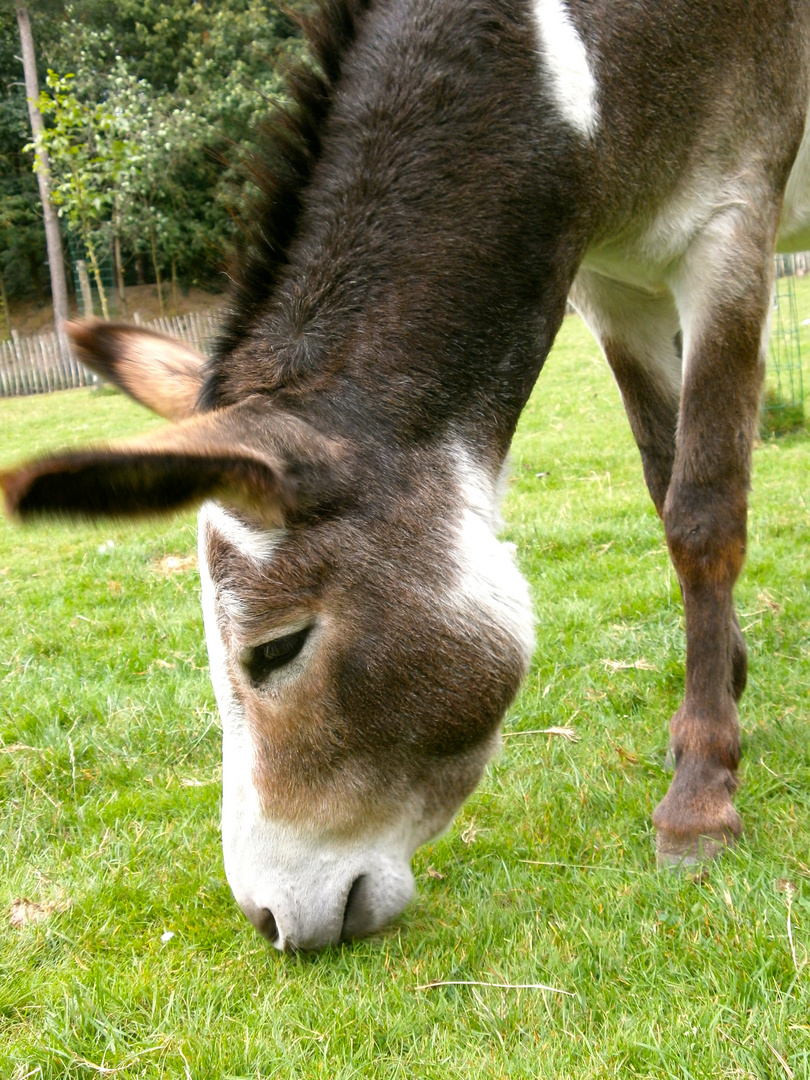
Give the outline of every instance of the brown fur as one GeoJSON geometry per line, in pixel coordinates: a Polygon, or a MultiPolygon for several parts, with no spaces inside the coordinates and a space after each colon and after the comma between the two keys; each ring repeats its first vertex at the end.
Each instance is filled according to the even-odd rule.
{"type": "Polygon", "coordinates": [[[318,527],[287,528],[266,568],[244,557],[214,530],[208,532],[208,565],[222,601],[223,617],[220,626],[234,655],[250,644],[272,639],[281,626],[314,620],[317,648],[313,659],[282,695],[256,692],[236,669],[233,682],[253,728],[257,753],[255,780],[270,818],[314,820],[335,829],[394,817],[417,789],[429,802],[449,798],[454,787],[475,785],[502,713],[516,691],[525,666],[521,656],[507,636],[479,620],[469,625],[461,612],[449,620],[442,599],[452,587],[454,571],[445,558],[455,541],[445,522],[453,521],[441,464],[431,470],[423,460],[412,464],[415,483],[411,498],[394,503],[384,519],[376,520],[367,503],[379,499],[373,475],[363,476],[353,513],[318,527]],[[417,695],[414,688],[425,686],[430,693],[417,695]]]}

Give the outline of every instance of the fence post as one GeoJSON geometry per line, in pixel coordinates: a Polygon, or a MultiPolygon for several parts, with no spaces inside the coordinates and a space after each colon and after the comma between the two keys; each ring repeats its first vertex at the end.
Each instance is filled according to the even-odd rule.
{"type": "Polygon", "coordinates": [[[11,333],[16,361],[16,368],[19,375],[19,379],[20,393],[24,395],[30,392],[28,386],[27,373],[21,346],[21,339],[18,331],[12,329],[11,333]]]}
{"type": "Polygon", "coordinates": [[[0,388],[3,397],[12,396],[9,391],[12,384],[7,371],[7,350],[5,341],[0,341],[0,388]]]}

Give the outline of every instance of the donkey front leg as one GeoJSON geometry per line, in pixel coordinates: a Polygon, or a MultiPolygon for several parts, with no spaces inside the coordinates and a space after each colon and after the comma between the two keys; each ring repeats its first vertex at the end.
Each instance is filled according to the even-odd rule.
{"type": "MultiPolygon", "coordinates": [[[[640,452],[645,480],[658,515],[663,519],[665,500],[671,481],[675,455],[682,375],[682,332],[679,314],[669,288],[645,290],[612,280],[590,269],[581,269],[573,287],[570,299],[601,345],[618,384],[630,425],[640,452]]],[[[730,631],[732,644],[732,687],[735,701],[741,697],[747,681],[747,651],[736,614],[732,606],[730,631]]]]}
{"type": "Polygon", "coordinates": [[[770,292],[770,258],[766,243],[755,252],[744,242],[735,250],[741,261],[735,266],[727,248],[720,259],[710,236],[685,262],[674,289],[685,331],[685,364],[672,477],[663,510],[668,547],[681,584],[686,622],[686,676],[684,701],[671,721],[671,744],[676,769],[669,791],[654,813],[659,865],[690,864],[712,857],[739,836],[742,824],[732,802],[740,753],[740,742],[736,703],[745,682],[744,647],[733,608],[732,591],[745,557],[747,504],[752,444],[756,429],[764,367],[762,338],[770,292]],[[725,293],[707,306],[705,268],[712,266],[725,293]],[[697,266],[704,268],[702,274],[688,275],[697,266]]]}

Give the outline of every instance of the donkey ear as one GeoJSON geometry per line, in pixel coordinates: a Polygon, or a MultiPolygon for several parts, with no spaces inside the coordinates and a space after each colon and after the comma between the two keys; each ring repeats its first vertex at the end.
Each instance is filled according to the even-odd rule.
{"type": "Polygon", "coordinates": [[[289,515],[305,516],[327,500],[333,500],[341,453],[334,443],[319,436],[308,424],[286,414],[274,415],[263,400],[251,399],[243,403],[178,422],[139,439],[58,453],[0,474],[7,512],[25,519],[58,514],[82,518],[143,516],[171,512],[214,497],[240,508],[270,526],[283,524],[289,515]]]}
{"type": "Polygon", "coordinates": [[[66,329],[77,349],[79,360],[106,380],[112,382],[136,400],[158,414],[169,419],[181,419],[193,414],[202,385],[205,358],[186,346],[164,335],[117,323],[108,323],[98,319],[66,323],[66,329]]]}

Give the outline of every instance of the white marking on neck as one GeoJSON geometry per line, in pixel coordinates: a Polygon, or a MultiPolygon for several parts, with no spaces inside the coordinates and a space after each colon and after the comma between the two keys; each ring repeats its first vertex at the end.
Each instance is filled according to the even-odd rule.
{"type": "Polygon", "coordinates": [[[478,612],[484,611],[491,622],[517,640],[527,669],[534,650],[534,615],[529,589],[515,562],[515,545],[498,540],[495,534],[500,525],[499,496],[503,487],[503,473],[494,484],[484,471],[474,463],[465,448],[456,446],[453,451],[463,501],[460,526],[459,564],[461,571],[460,592],[464,606],[478,612]]]}
{"type": "Polygon", "coordinates": [[[572,20],[564,0],[533,0],[533,13],[538,28],[540,49],[544,62],[544,70],[556,104],[565,120],[587,139],[594,135],[598,125],[598,110],[596,100],[596,84],[589,62],[585,45],[572,20]]]}
{"type": "Polygon", "coordinates": [[[201,533],[203,520],[207,527],[214,529],[242,555],[250,560],[258,563],[267,561],[272,557],[284,534],[284,530],[280,528],[266,529],[250,526],[234,517],[217,502],[207,501],[201,510],[200,519],[201,533]]]}

